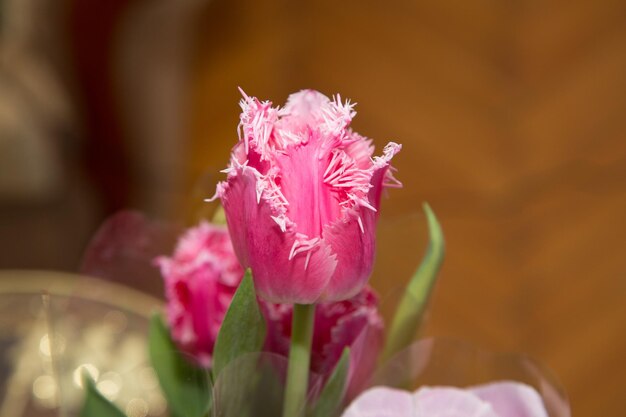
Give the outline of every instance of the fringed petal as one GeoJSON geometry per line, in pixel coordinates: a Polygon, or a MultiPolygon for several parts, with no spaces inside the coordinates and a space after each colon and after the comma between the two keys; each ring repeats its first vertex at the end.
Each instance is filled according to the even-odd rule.
{"type": "Polygon", "coordinates": [[[276,189],[264,189],[259,196],[257,191],[259,182],[264,180],[260,174],[252,168],[238,170],[236,175],[231,176],[223,189],[221,197],[235,250],[243,266],[252,268],[257,293],[265,300],[275,302],[310,304],[316,302],[337,265],[336,257],[332,255],[329,246],[321,241],[311,242],[296,233],[289,219],[284,217],[284,208],[280,203],[280,198],[273,195],[276,189]]]}
{"type": "Polygon", "coordinates": [[[330,248],[337,258],[337,266],[331,279],[320,297],[320,301],[325,302],[337,301],[349,298],[357,294],[367,282],[372,272],[375,250],[375,231],[376,213],[366,208],[358,208],[347,214],[345,219],[340,220],[326,227],[323,233],[323,240],[330,248]]]}

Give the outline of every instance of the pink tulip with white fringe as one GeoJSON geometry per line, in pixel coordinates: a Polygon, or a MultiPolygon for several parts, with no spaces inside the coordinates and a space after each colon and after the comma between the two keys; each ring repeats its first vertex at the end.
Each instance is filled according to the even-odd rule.
{"type": "Polygon", "coordinates": [[[243,266],[252,270],[256,289],[261,298],[272,302],[306,304],[343,300],[355,296],[366,284],[372,272],[375,249],[375,233],[382,191],[386,187],[400,187],[390,164],[394,155],[400,151],[401,145],[391,142],[385,146],[381,156],[374,156],[372,141],[353,131],[349,126],[356,113],[353,105],[337,96],[332,100],[317,91],[303,90],[290,96],[284,107],[273,107],[271,102],[259,100],[242,93],[238,143],[233,148],[226,181],[218,184],[215,198],[221,198],[236,254],[243,266]]]}

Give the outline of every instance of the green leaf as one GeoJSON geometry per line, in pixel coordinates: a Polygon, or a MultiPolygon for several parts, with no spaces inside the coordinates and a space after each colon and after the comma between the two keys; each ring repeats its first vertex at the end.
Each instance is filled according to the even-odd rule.
{"type": "Polygon", "coordinates": [[[435,215],[428,204],[424,203],[423,208],[427,218],[430,240],[426,253],[419,267],[411,279],[395,313],[386,342],[383,358],[386,360],[412,343],[419,328],[430,296],[444,257],[445,245],[443,233],[435,215]]]}
{"type": "Polygon", "coordinates": [[[159,380],[160,384],[172,413],[178,416],[189,417],[199,417],[205,415],[209,409],[211,402],[211,392],[208,372],[195,366],[182,356],[175,344],[171,339],[170,334],[160,315],[156,314],[152,317],[150,325],[149,348],[151,361],[159,380]]]}
{"type": "Polygon", "coordinates": [[[124,413],[120,410],[100,393],[96,388],[92,379],[88,375],[83,375],[83,385],[85,388],[85,400],[80,413],[80,417],[126,417],[124,413]]]}
{"type": "Polygon", "coordinates": [[[258,304],[250,270],[247,270],[243,279],[238,288],[222,323],[215,345],[213,355],[213,374],[215,379],[226,365],[243,354],[260,351],[265,341],[266,329],[265,321],[258,304]]]}
{"type": "Polygon", "coordinates": [[[344,398],[346,387],[346,382],[349,368],[350,356],[349,348],[345,347],[341,357],[334,370],[323,389],[313,409],[308,417],[331,417],[337,415],[341,404],[344,398]]]}

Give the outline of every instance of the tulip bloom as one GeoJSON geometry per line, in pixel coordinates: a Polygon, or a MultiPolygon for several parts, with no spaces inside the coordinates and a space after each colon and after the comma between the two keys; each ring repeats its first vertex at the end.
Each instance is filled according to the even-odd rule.
{"type": "Polygon", "coordinates": [[[386,186],[399,186],[390,169],[390,161],[402,146],[392,142],[385,147],[382,156],[373,157],[373,142],[350,130],[349,125],[356,113],[349,102],[342,103],[339,96],[332,100],[314,90],[304,90],[290,96],[284,108],[273,108],[270,102],[261,102],[242,93],[238,144],[233,148],[226,181],[218,184],[216,196],[221,198],[236,253],[243,266],[252,268],[256,289],[261,298],[271,302],[306,304],[345,300],[358,294],[371,274],[375,249],[375,229],[382,190],[386,186]]]}
{"type": "Polygon", "coordinates": [[[545,406],[540,396],[535,389],[525,384],[507,381],[472,387],[465,389],[450,387],[423,387],[412,393],[405,391],[383,387],[376,387],[364,392],[347,408],[341,417],[376,417],[380,416],[399,417],[438,417],[443,416],[466,417],[549,417],[545,406]]]}
{"type": "MultiPolygon", "coordinates": [[[[350,347],[350,366],[348,376],[347,394],[349,399],[361,389],[373,372],[382,346],[383,338],[383,321],[378,311],[378,298],[370,286],[365,286],[362,291],[353,298],[339,302],[318,304],[315,313],[310,371],[322,376],[323,382],[330,376],[346,347],[350,347]]],[[[287,356],[289,349],[293,306],[286,304],[261,303],[268,326],[266,349],[271,352],[287,356]]]]}
{"type": "MultiPolygon", "coordinates": [[[[156,259],[165,283],[167,303],[167,319],[173,339],[183,351],[191,355],[199,365],[210,368],[213,349],[222,321],[244,273],[236,258],[226,227],[203,222],[181,235],[172,258],[163,256],[156,259]]],[[[351,348],[351,369],[350,374],[355,381],[351,386],[356,387],[359,380],[365,380],[372,372],[382,344],[383,332],[383,321],[377,310],[378,300],[376,295],[367,285],[357,296],[340,302],[319,304],[315,318],[311,371],[327,377],[333,370],[346,346],[351,348]]],[[[265,317],[268,328],[265,349],[270,352],[288,356],[293,305],[268,303],[260,300],[261,309],[265,317]]]]}
{"type": "Polygon", "coordinates": [[[196,227],[188,230],[180,239],[172,257],[158,257],[156,262],[164,279],[167,302],[167,319],[172,337],[181,349],[192,356],[201,366],[210,367],[213,348],[224,317],[244,273],[234,253],[228,232],[226,227],[214,225],[204,222],[196,227]]]}

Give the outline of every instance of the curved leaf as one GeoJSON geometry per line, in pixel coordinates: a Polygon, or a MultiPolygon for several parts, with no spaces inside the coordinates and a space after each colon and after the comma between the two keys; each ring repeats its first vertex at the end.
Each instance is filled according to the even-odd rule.
{"type": "Polygon", "coordinates": [[[192,417],[199,417],[205,415],[209,409],[211,402],[211,392],[208,372],[195,366],[189,361],[183,357],[170,337],[169,331],[160,315],[156,314],[151,318],[149,341],[150,358],[171,411],[177,416],[192,417]]]}
{"type": "Polygon", "coordinates": [[[126,415],[100,393],[95,386],[94,381],[89,376],[85,375],[83,377],[83,385],[85,388],[85,401],[80,413],[80,417],[126,417],[126,415]]]}
{"type": "Polygon", "coordinates": [[[246,353],[259,352],[265,342],[266,324],[258,304],[250,270],[247,271],[235,294],[223,321],[216,341],[213,353],[213,375],[215,380],[226,365],[238,357],[246,353]]]}
{"type": "Polygon", "coordinates": [[[411,344],[420,326],[430,296],[444,257],[445,245],[443,234],[437,218],[428,204],[424,203],[423,208],[427,218],[430,240],[426,253],[419,267],[411,279],[401,300],[394,316],[386,342],[383,358],[388,359],[394,354],[411,344]]]}
{"type": "Polygon", "coordinates": [[[340,359],[323,389],[309,416],[310,417],[331,417],[337,415],[340,406],[344,398],[350,362],[350,350],[346,346],[340,359]]]}

